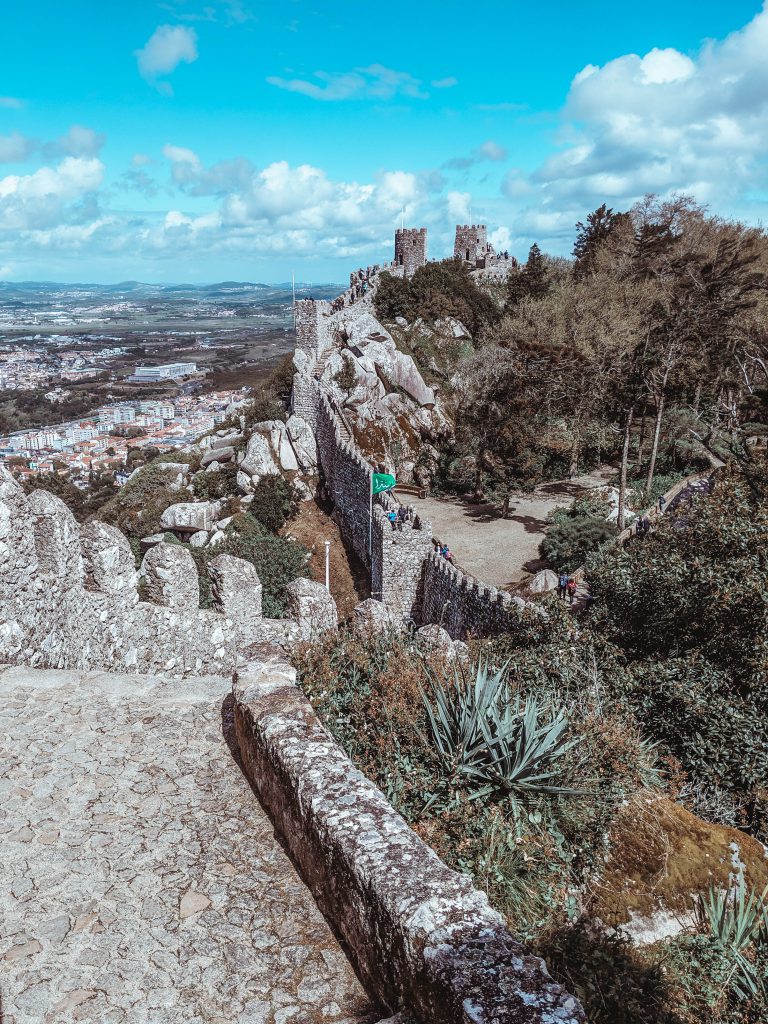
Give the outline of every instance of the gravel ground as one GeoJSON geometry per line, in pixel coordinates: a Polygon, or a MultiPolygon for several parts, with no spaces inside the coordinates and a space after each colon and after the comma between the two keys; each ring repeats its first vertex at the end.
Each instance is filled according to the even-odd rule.
{"type": "Polygon", "coordinates": [[[576,496],[604,483],[607,476],[614,471],[611,467],[601,467],[593,474],[545,485],[530,494],[521,494],[513,498],[507,518],[501,519],[499,505],[486,503],[478,504],[467,499],[450,497],[444,498],[429,497],[421,499],[409,495],[402,499],[414,507],[420,516],[432,521],[434,536],[449,546],[456,562],[460,567],[486,584],[504,588],[519,582],[542,567],[539,561],[538,546],[544,535],[548,514],[557,507],[570,506],[576,496]]]}

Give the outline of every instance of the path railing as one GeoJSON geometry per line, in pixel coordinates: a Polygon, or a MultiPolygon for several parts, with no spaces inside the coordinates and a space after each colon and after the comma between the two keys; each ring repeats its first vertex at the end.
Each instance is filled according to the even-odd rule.
{"type": "MultiPolygon", "coordinates": [[[[626,528],[614,539],[613,544],[621,545],[636,535],[637,522],[644,517],[652,521],[660,519],[663,514],[658,508],[663,498],[663,508],[668,508],[671,502],[690,486],[694,486],[698,483],[711,477],[718,467],[711,467],[706,470],[686,477],[676,483],[649,508],[645,511],[639,514],[632,524],[626,528]]],[[[586,568],[584,564],[569,575],[579,584],[586,586],[586,568]]]]}

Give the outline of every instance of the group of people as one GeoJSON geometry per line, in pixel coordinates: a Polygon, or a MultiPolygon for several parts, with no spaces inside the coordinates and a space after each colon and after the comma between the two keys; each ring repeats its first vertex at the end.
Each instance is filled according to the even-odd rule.
{"type": "Polygon", "coordinates": [[[453,556],[447,544],[438,545],[438,551],[441,556],[446,559],[449,563],[453,564],[453,556]]]}
{"type": "Polygon", "coordinates": [[[399,505],[397,510],[390,509],[386,514],[393,530],[402,530],[404,525],[412,523],[414,516],[414,510],[409,506],[399,505]]]}
{"type": "Polygon", "coordinates": [[[575,600],[578,587],[576,579],[564,572],[560,572],[558,580],[558,595],[563,600],[568,599],[573,606],[575,600]]]}
{"type": "Polygon", "coordinates": [[[350,287],[348,293],[350,297],[350,304],[365,295],[371,286],[374,279],[379,270],[379,265],[364,268],[360,268],[355,272],[350,275],[350,287]]]}

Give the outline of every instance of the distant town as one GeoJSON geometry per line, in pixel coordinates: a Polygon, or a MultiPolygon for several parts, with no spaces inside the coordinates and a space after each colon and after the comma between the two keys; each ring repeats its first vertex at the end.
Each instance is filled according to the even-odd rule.
{"type": "MultiPolygon", "coordinates": [[[[124,470],[130,449],[154,447],[164,451],[186,446],[224,420],[228,406],[246,397],[250,389],[245,388],[179,396],[172,399],[125,401],[102,406],[94,414],[78,420],[51,425],[39,430],[20,431],[0,438],[0,461],[7,464],[15,476],[23,480],[44,473],[65,475],[74,483],[86,486],[91,473],[113,471],[117,485],[124,483],[128,475],[124,470]]],[[[162,367],[152,367],[157,372],[162,367]]]]}

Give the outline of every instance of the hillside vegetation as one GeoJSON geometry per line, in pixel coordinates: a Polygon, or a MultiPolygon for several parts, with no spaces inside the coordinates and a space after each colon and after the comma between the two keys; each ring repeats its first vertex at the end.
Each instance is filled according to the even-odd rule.
{"type": "MultiPolygon", "coordinates": [[[[453,442],[443,447],[437,482],[451,489],[500,498],[517,489],[583,472],[606,460],[617,460],[620,492],[619,526],[623,519],[628,481],[650,492],[656,474],[704,467],[720,459],[736,459],[745,469],[751,462],[749,445],[765,433],[768,390],[765,345],[768,334],[768,239],[763,231],[713,217],[687,196],[663,202],[651,196],[625,214],[602,206],[578,225],[573,260],[549,259],[534,245],[525,264],[510,274],[505,288],[480,286],[460,261],[427,264],[409,282],[385,277],[376,298],[377,314],[385,321],[455,317],[468,327],[472,344],[458,348],[443,370],[442,398],[454,424],[453,442]]],[[[429,347],[411,342],[410,350],[423,370],[434,370],[429,347]]]]}

